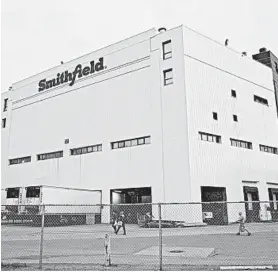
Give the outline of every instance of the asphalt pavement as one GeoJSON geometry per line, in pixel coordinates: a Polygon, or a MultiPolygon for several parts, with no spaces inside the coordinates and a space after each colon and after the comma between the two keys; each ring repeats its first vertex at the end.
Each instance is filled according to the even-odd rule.
{"type": "MultiPolygon", "coordinates": [[[[252,232],[252,236],[236,236],[238,225],[200,227],[169,229],[163,229],[163,265],[166,270],[188,270],[192,267],[196,269],[219,267],[224,265],[278,265],[278,223],[253,223],[246,226],[252,232]]],[[[105,255],[104,246],[104,237],[105,233],[110,233],[112,270],[158,270],[159,264],[158,229],[146,229],[133,225],[127,225],[127,235],[114,234],[110,225],[87,225],[83,226],[53,227],[44,228],[43,263],[45,268],[51,266],[52,270],[54,266],[61,270],[64,266],[68,270],[74,267],[77,271],[79,266],[85,270],[98,270],[103,267],[105,255]]],[[[25,264],[33,266],[38,265],[40,244],[40,228],[19,226],[2,226],[1,233],[1,244],[2,264],[25,264]]],[[[25,270],[21,266],[20,270],[25,270]]]]}

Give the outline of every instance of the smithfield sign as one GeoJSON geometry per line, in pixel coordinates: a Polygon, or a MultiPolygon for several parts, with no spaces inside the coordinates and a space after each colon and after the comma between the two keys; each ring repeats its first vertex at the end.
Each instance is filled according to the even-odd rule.
{"type": "Polygon", "coordinates": [[[90,66],[85,66],[83,69],[81,64],[78,64],[75,68],[73,72],[68,72],[68,70],[62,73],[58,73],[56,78],[55,78],[48,80],[44,79],[39,81],[38,86],[39,84],[39,88],[38,91],[40,92],[50,88],[58,86],[65,83],[70,82],[68,86],[72,86],[74,84],[77,77],[80,78],[84,76],[87,76],[103,70],[105,69],[103,62],[103,57],[102,57],[100,58],[99,58],[98,62],[92,61],[90,62],[90,66]]]}

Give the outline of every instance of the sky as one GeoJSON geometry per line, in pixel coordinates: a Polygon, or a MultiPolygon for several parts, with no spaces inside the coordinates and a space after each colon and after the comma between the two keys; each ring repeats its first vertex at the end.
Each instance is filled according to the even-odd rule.
{"type": "Polygon", "coordinates": [[[1,92],[5,92],[13,83],[43,71],[60,64],[60,60],[65,62],[149,29],[163,27],[169,29],[183,24],[222,43],[228,38],[230,47],[241,52],[246,51],[249,56],[258,52],[259,48],[265,47],[278,55],[278,0],[170,0],[54,0],[1,0],[1,92]]]}

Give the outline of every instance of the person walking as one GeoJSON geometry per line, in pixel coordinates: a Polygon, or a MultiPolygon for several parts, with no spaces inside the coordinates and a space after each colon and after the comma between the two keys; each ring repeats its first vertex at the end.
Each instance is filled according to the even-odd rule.
{"type": "Polygon", "coordinates": [[[235,235],[240,235],[240,233],[242,233],[246,231],[248,234],[249,237],[251,234],[245,227],[245,218],[242,214],[242,212],[239,212],[239,218],[236,222],[240,223],[239,224],[239,230],[237,234],[235,235]]]}
{"type": "Polygon", "coordinates": [[[114,211],[112,213],[112,221],[111,219],[112,226],[114,230],[114,233],[117,233],[117,229],[118,217],[117,213],[114,211]]]}
{"type": "Polygon", "coordinates": [[[118,218],[118,230],[117,228],[116,234],[118,233],[121,227],[122,227],[124,232],[123,235],[126,235],[126,231],[125,224],[126,219],[123,211],[121,211],[118,218]]]}

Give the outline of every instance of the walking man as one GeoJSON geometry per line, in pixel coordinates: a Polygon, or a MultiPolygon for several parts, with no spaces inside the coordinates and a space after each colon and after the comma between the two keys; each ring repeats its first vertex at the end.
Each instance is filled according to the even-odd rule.
{"type": "Polygon", "coordinates": [[[117,233],[117,227],[118,217],[116,212],[114,210],[112,213],[112,221],[111,219],[112,226],[114,230],[115,233],[117,233]]]}
{"type": "Polygon", "coordinates": [[[118,228],[116,232],[116,234],[118,233],[121,227],[122,227],[124,232],[123,235],[126,235],[125,220],[125,216],[123,211],[121,211],[118,218],[118,228]]]}
{"type": "Polygon", "coordinates": [[[242,233],[246,231],[248,234],[249,237],[251,234],[245,227],[245,218],[242,214],[242,212],[239,212],[239,218],[236,222],[240,223],[239,224],[239,232],[235,235],[240,235],[241,231],[242,233]]]}

